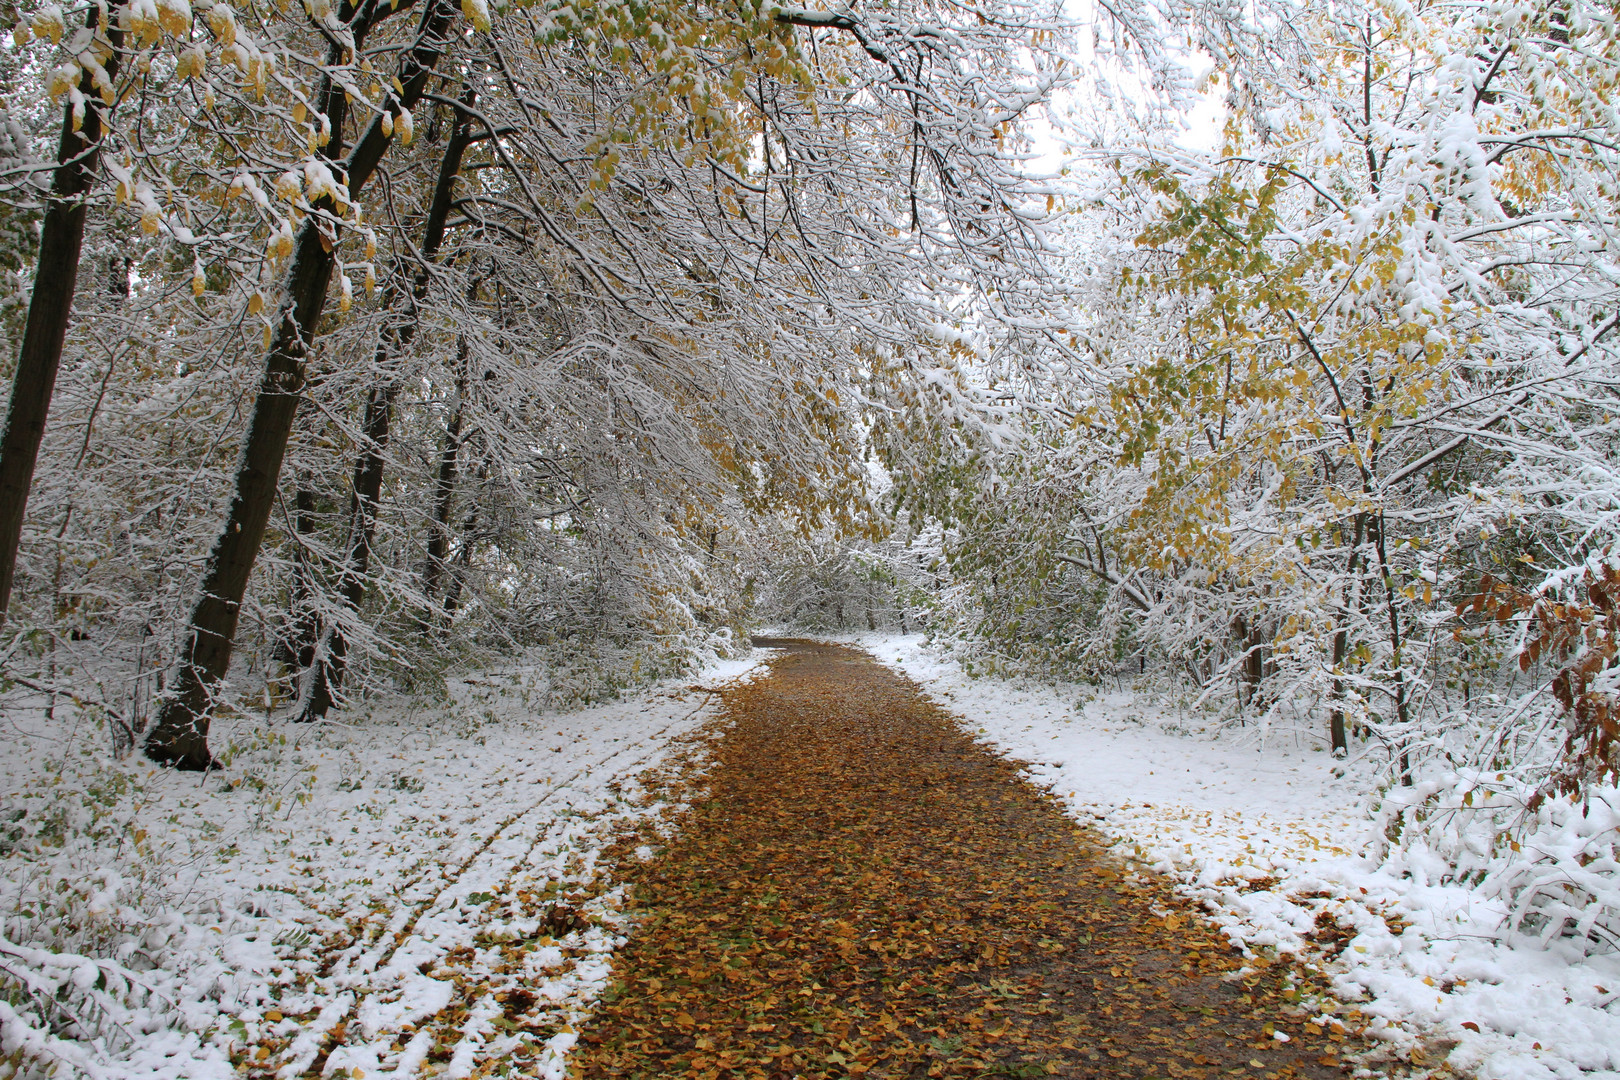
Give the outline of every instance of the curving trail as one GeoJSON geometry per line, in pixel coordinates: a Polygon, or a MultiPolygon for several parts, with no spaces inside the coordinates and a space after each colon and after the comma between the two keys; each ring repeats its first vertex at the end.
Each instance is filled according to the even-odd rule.
{"type": "Polygon", "coordinates": [[[1164,882],[1108,859],[1097,840],[1018,775],[1018,766],[979,747],[910,683],[852,649],[782,640],[771,677],[725,691],[723,725],[673,841],[649,863],[624,858],[618,876],[632,882],[644,922],[614,963],[616,978],[576,1052],[575,1074],[590,1077],[1119,1077],[1339,1077],[1349,1032],[1309,1021],[1304,1004],[1324,989],[1283,965],[1252,971],[1164,882]]]}

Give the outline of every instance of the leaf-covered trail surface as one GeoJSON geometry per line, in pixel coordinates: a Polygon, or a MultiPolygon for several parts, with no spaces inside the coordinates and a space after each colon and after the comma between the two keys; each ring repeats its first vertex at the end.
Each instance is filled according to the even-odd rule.
{"type": "Polygon", "coordinates": [[[1298,971],[1246,962],[1163,881],[1106,857],[1098,840],[1020,776],[1018,765],[984,750],[906,680],[851,649],[796,641],[770,641],[783,649],[768,677],[728,690],[711,760],[669,846],[650,861],[623,860],[644,922],[615,963],[616,978],[582,1039],[573,1068],[586,1077],[1125,1077],[1337,1077],[1347,1042],[1356,1043],[1356,1014],[1332,1020],[1309,1007],[1323,988],[1296,981],[1298,971]]]}

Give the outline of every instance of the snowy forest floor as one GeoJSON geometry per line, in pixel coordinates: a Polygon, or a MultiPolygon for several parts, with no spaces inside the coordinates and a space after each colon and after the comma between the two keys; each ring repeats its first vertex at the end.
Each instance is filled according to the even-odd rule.
{"type": "Polygon", "coordinates": [[[561,714],[546,707],[549,671],[520,664],[451,680],[448,702],[382,698],[317,727],[236,712],[214,725],[223,768],[204,777],[157,768],[137,756],[113,762],[92,725],[12,702],[5,712],[0,818],[0,1076],[84,1076],[93,1080],[439,1076],[454,1079],[520,1068],[525,1075],[560,1079],[580,1020],[608,981],[610,955],[627,930],[620,887],[597,866],[602,850],[632,822],[660,818],[660,774],[690,773],[703,746],[691,738],[713,715],[717,685],[746,676],[762,656],[757,652],[602,705],[561,714]]]}
{"type": "Polygon", "coordinates": [[[1323,978],[1294,965],[1246,960],[1165,877],[1127,865],[1019,774],[1019,766],[976,742],[910,682],[851,649],[788,640],[768,677],[727,690],[700,787],[689,794],[668,847],[650,861],[620,860],[643,922],[615,963],[615,981],[585,1031],[577,1067],[586,1077],[1083,1077],[1336,1076],[1364,1025],[1359,1011],[1336,1000],[1323,978]]]}
{"type": "Polygon", "coordinates": [[[1522,1080],[1620,1076],[1620,962],[1500,938],[1500,905],[1371,853],[1373,761],[1337,763],[1305,742],[1212,727],[1134,693],[970,678],[916,637],[862,640],[879,665],[854,650],[789,642],[587,710],[559,713],[547,707],[547,672],[517,665],[452,681],[448,702],[380,699],[317,728],[236,713],[217,727],[227,767],[203,778],[110,759],[89,725],[12,705],[0,776],[0,1076],[21,1060],[96,1079],[396,1080],[509,1076],[910,1076],[1327,1077],[1341,1071],[1522,1080]]]}

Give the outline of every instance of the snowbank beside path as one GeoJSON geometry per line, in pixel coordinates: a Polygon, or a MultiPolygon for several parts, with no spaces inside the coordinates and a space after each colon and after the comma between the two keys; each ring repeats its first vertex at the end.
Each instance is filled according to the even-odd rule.
{"type": "Polygon", "coordinates": [[[1372,775],[1291,739],[1266,741],[1255,728],[1218,731],[1125,692],[1067,693],[1038,684],[966,677],[959,665],[928,650],[919,636],[857,639],[872,655],[910,676],[995,749],[1029,763],[1029,775],[1062,799],[1077,820],[1094,820],[1120,853],[1177,878],[1184,893],[1202,902],[1234,943],[1259,959],[1279,952],[1303,955],[1328,973],[1339,996],[1357,1006],[1392,1054],[1417,1065],[1440,1066],[1492,1080],[1620,1077],[1620,957],[1499,939],[1507,906],[1459,883],[1443,884],[1415,858],[1373,859],[1372,775]]]}
{"type": "Polygon", "coordinates": [[[238,720],[217,725],[214,742],[228,766],[207,777],[158,769],[137,758],[111,763],[99,741],[75,749],[43,717],[11,716],[0,786],[0,1059],[21,1051],[23,1076],[60,1067],[95,1078],[278,1076],[468,1076],[484,1060],[509,1057],[529,1075],[561,1078],[577,1022],[607,982],[611,952],[624,938],[618,890],[598,876],[597,859],[616,832],[662,809],[636,781],[713,714],[715,686],[747,676],[769,654],[759,651],[609,704],[563,714],[535,711],[529,704],[545,673],[518,668],[452,681],[449,705],[428,709],[410,701],[380,704],[315,727],[238,720]]]}

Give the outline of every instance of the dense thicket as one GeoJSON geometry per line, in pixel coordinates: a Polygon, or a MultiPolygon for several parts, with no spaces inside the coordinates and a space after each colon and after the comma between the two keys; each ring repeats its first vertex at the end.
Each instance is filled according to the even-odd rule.
{"type": "Polygon", "coordinates": [[[1586,1],[1417,4],[1132,0],[1065,17],[1054,3],[923,0],[821,11],[776,5],[406,0],[128,0],[71,7],[28,5],[1,60],[0,244],[12,416],[0,445],[0,584],[7,690],[80,705],[159,760],[206,768],[212,717],[257,708],[312,721],[368,687],[429,684],[447,665],[533,647],[586,667],[583,694],[677,665],[764,616],[824,629],[931,626],[971,642],[976,666],[1072,678],[1130,669],[1235,722],[1294,726],[1336,751],[1378,757],[1398,822],[1483,820],[1436,841],[1460,867],[1549,803],[1577,806],[1620,776],[1616,363],[1620,41],[1612,10],[1586,1]],[[1038,176],[1027,121],[1057,99],[1049,128],[1075,152],[1064,176],[1038,176]],[[1203,139],[1180,119],[1200,102],[1221,130],[1203,139]]]}

